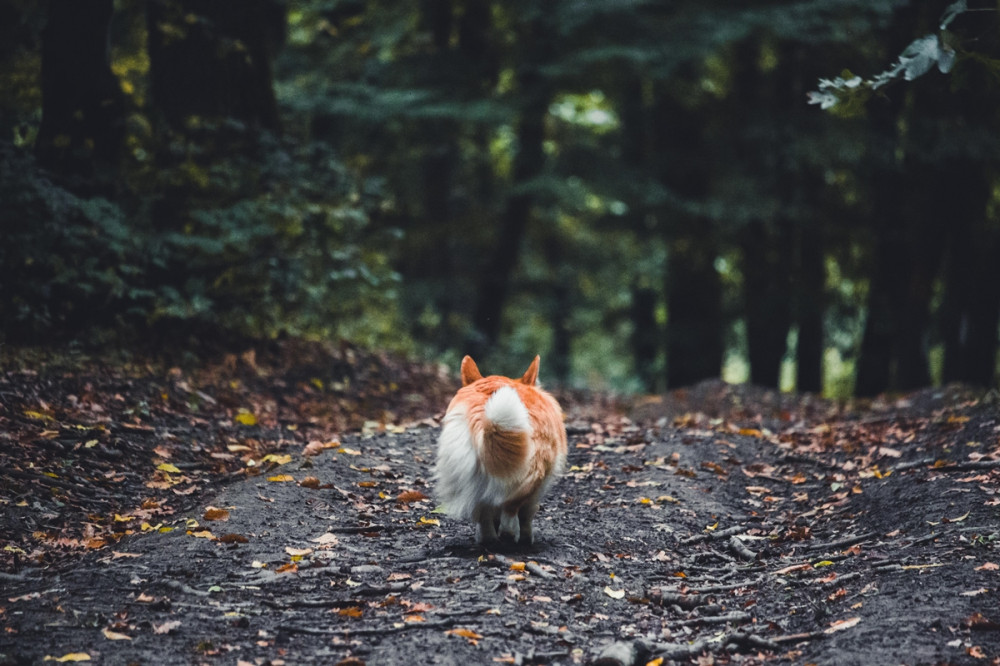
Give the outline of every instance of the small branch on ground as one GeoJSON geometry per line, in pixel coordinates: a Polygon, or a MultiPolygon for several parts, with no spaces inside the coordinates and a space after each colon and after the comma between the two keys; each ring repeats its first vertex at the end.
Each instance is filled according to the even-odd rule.
{"type": "Polygon", "coordinates": [[[718,540],[745,533],[747,528],[744,526],[735,526],[721,530],[700,533],[684,539],[679,542],[682,545],[692,545],[703,541],[718,540]]]}

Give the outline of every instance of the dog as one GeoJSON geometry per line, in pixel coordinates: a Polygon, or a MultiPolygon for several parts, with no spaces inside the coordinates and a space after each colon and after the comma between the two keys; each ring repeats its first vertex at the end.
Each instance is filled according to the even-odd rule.
{"type": "Polygon", "coordinates": [[[461,364],[462,387],[448,405],[438,443],[435,477],[436,492],[448,516],[477,522],[477,543],[492,544],[505,534],[521,545],[534,543],[532,523],[540,499],[553,479],[563,470],[567,454],[567,437],[561,408],[553,397],[536,385],[540,359],[537,355],[523,376],[516,380],[501,376],[483,376],[471,356],[465,356],[461,364]]]}

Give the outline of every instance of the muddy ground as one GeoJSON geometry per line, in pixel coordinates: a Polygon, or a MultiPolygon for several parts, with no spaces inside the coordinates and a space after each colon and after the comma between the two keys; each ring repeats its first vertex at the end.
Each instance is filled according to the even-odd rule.
{"type": "Polygon", "coordinates": [[[452,380],[379,361],[380,380],[353,386],[388,386],[379,418],[378,391],[352,404],[336,376],[244,359],[207,374],[149,367],[124,371],[82,367],[54,372],[8,367],[0,384],[3,461],[0,484],[0,665],[85,658],[102,664],[668,664],[673,663],[1000,664],[1000,412],[994,395],[951,388],[850,406],[714,382],[623,407],[604,397],[565,396],[570,444],[568,467],[537,515],[535,546],[487,551],[473,544],[474,528],[436,513],[430,476],[439,418],[452,380]],[[324,400],[347,404],[342,413],[317,410],[324,400]],[[312,386],[314,395],[304,405],[295,396],[312,386]],[[256,372],[233,381],[250,364],[256,372]]]}

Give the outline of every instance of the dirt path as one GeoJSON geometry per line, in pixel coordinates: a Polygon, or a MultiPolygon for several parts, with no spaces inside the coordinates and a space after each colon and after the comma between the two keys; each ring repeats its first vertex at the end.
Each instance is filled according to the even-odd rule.
{"type": "MultiPolygon", "coordinates": [[[[428,423],[324,442],[303,456],[303,442],[288,439],[287,429],[256,427],[255,439],[286,442],[268,454],[245,453],[239,472],[193,494],[194,502],[174,515],[154,515],[118,542],[45,566],[21,566],[0,574],[0,664],[26,664],[83,653],[96,663],[345,664],[635,663],[1000,664],[1000,412],[978,396],[927,392],[901,402],[845,412],[832,405],[712,384],[640,407],[633,422],[576,404],[571,411],[569,467],[537,517],[538,542],[532,549],[485,552],[473,545],[473,527],[436,514],[429,478],[437,429],[428,423]]],[[[7,493],[8,507],[22,497],[7,493]]]]}

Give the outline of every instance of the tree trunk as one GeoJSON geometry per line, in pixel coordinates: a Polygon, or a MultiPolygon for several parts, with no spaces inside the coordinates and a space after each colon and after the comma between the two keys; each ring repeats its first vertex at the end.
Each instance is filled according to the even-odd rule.
{"type": "Polygon", "coordinates": [[[791,231],[781,222],[770,224],[755,219],[744,231],[742,241],[745,308],[751,383],[772,388],[779,388],[782,359],[785,354],[787,337],[791,321],[791,288],[792,244],[791,231]]]}
{"type": "Polygon", "coordinates": [[[942,326],[945,349],[943,376],[944,382],[963,382],[980,386],[992,386],[995,380],[1000,310],[1000,233],[986,221],[986,209],[990,196],[991,181],[985,176],[983,165],[970,161],[948,170],[946,184],[939,184],[939,190],[949,192],[949,254],[945,279],[945,299],[942,308],[942,326]]]}
{"type": "Polygon", "coordinates": [[[715,267],[716,249],[707,223],[701,221],[685,236],[673,239],[669,247],[667,278],[668,325],[667,340],[667,386],[671,388],[690,385],[705,379],[720,377],[723,351],[722,335],[723,323],[721,308],[721,284],[715,267]]]}
{"type": "Polygon", "coordinates": [[[658,378],[656,363],[661,337],[656,321],[657,291],[652,287],[632,284],[631,317],[633,328],[631,338],[632,356],[636,374],[641,381],[643,390],[650,394],[657,391],[658,378]]]}
{"type": "Polygon", "coordinates": [[[808,223],[799,232],[799,250],[798,283],[796,291],[796,318],[798,326],[798,342],[796,356],[796,390],[800,392],[820,393],[822,389],[824,344],[825,274],[823,243],[818,229],[808,223]]]}
{"type": "Polygon", "coordinates": [[[83,193],[102,191],[110,187],[118,167],[124,134],[125,99],[118,81],[110,70],[108,32],[114,6],[113,0],[50,0],[48,23],[42,34],[42,121],[36,145],[37,156],[41,164],[67,179],[70,188],[83,193]]]}
{"type": "Polygon", "coordinates": [[[481,355],[494,347],[500,337],[503,310],[509,294],[512,275],[520,257],[520,248],[527,229],[535,194],[523,189],[524,185],[541,174],[545,163],[544,145],[544,122],[551,96],[551,91],[542,71],[550,57],[552,35],[543,17],[536,17],[526,28],[520,42],[525,58],[518,66],[517,79],[523,103],[517,127],[517,152],[514,158],[512,192],[508,197],[501,213],[496,235],[483,266],[477,293],[476,306],[472,317],[473,332],[468,344],[472,350],[481,355]]]}
{"type": "Polygon", "coordinates": [[[149,0],[147,10],[151,96],[155,107],[172,129],[183,130],[198,119],[233,119],[268,130],[278,130],[279,121],[273,86],[272,59],[284,27],[283,10],[271,0],[246,0],[242,2],[205,2],[198,0],[149,0]]]}

